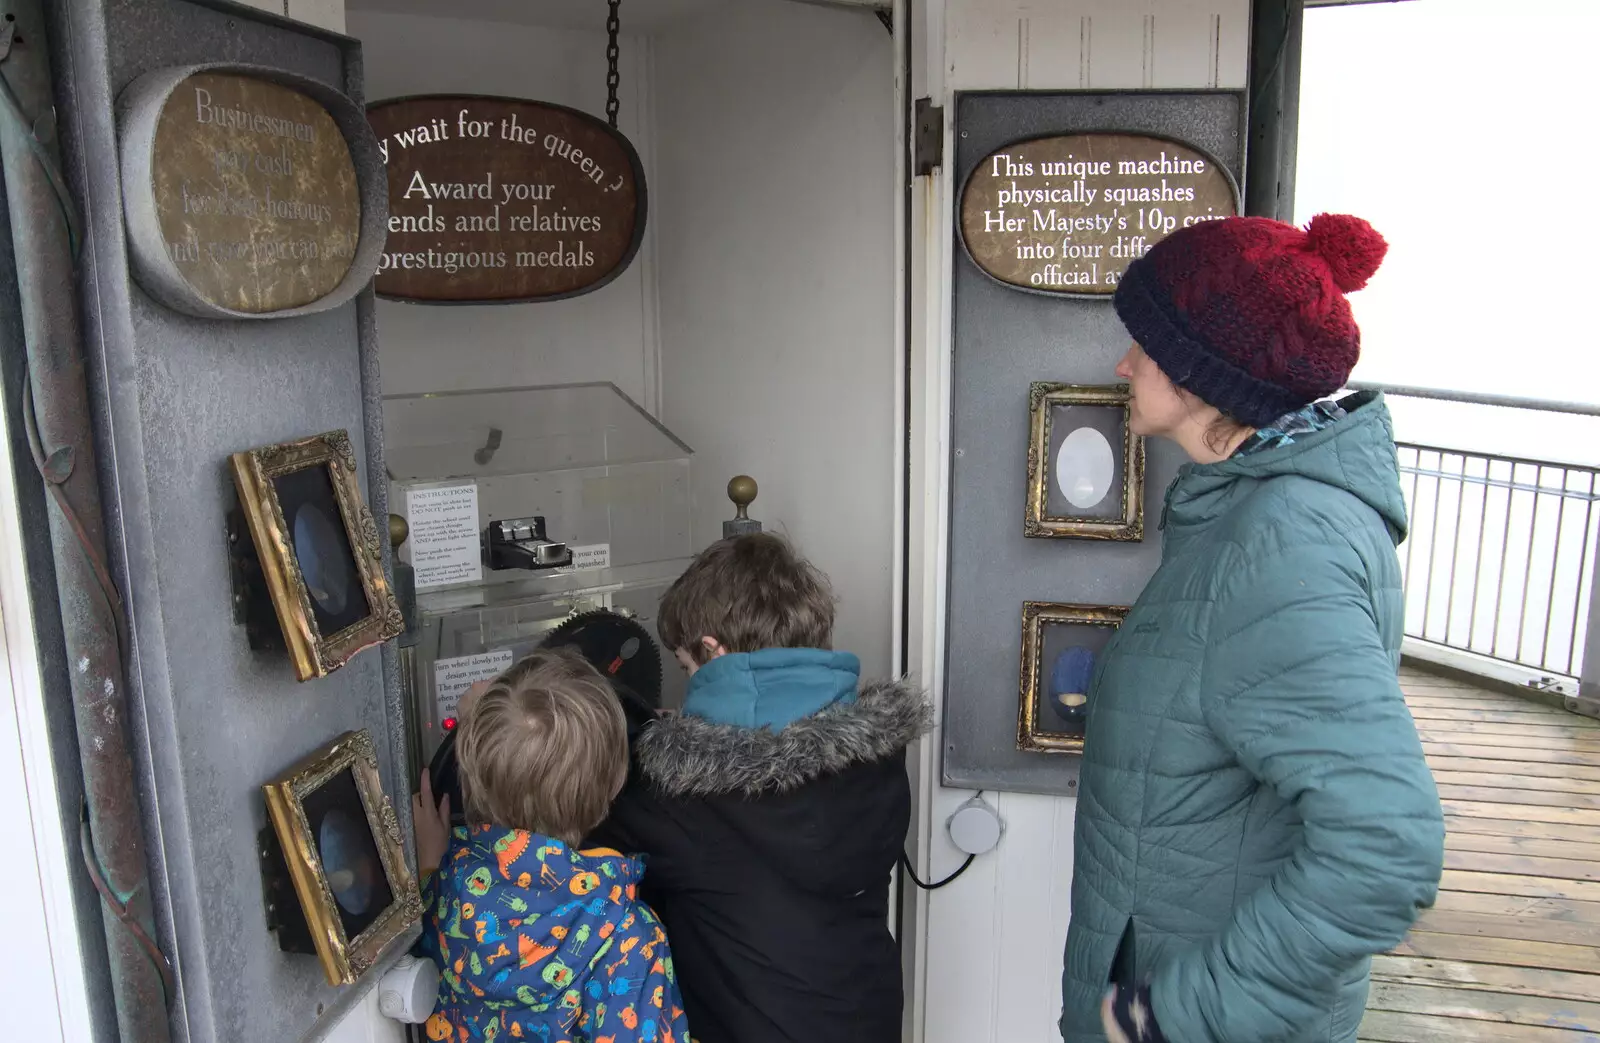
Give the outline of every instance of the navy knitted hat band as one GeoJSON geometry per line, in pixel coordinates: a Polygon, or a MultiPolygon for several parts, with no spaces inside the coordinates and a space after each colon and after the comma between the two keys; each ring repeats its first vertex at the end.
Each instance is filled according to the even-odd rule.
{"type": "Polygon", "coordinates": [[[1244,424],[1258,428],[1342,387],[1359,356],[1359,333],[1344,295],[1364,285],[1381,262],[1388,245],[1364,220],[1343,215],[1321,215],[1305,230],[1265,218],[1234,218],[1204,223],[1174,232],[1129,266],[1114,296],[1114,306],[1131,336],[1174,383],[1244,424]]]}

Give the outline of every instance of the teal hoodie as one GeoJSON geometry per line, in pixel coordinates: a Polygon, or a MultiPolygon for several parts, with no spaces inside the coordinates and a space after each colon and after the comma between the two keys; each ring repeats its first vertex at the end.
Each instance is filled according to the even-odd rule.
{"type": "Polygon", "coordinates": [[[747,653],[724,654],[699,667],[689,682],[682,713],[716,723],[751,729],[767,727],[777,731],[798,720],[811,716],[831,706],[846,705],[856,702],[860,676],[860,660],[852,653],[816,649],[773,648],[747,653]]]}
{"type": "Polygon", "coordinates": [[[1365,394],[1343,400],[1348,416],[1286,445],[1182,469],[1164,498],[1162,563],[1109,643],[1091,682],[1077,813],[1072,906],[1063,980],[1062,1037],[1075,1043],[1103,1040],[1098,1008],[1115,966],[1128,985],[1148,980],[1156,1023],[1172,1043],[1353,1043],[1364,1010],[1371,956],[1396,946],[1436,893],[1442,869],[1443,823],[1438,794],[1397,680],[1404,608],[1395,546],[1407,533],[1391,424],[1381,397],[1365,394]]]}

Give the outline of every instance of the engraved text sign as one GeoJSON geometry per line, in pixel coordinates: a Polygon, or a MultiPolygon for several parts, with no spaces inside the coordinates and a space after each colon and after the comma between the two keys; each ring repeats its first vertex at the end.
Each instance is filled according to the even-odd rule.
{"type": "Polygon", "coordinates": [[[310,97],[287,86],[252,76],[208,71],[185,78],[167,98],[156,124],[149,166],[157,219],[168,257],[194,293],[209,304],[236,312],[262,314],[302,307],[333,293],[351,269],[360,237],[361,202],[355,166],[346,139],[326,109],[310,97]]]}
{"type": "Polygon", "coordinates": [[[576,110],[534,101],[477,96],[426,96],[380,102],[367,111],[387,164],[390,207],[387,240],[375,285],[379,296],[420,303],[501,303],[558,299],[592,291],[608,283],[630,263],[642,238],[645,220],[645,185],[638,157],[628,140],[604,123],[576,110]]]}
{"type": "Polygon", "coordinates": [[[1190,147],[1166,139],[1122,133],[1085,133],[1041,138],[1012,144],[986,157],[972,173],[963,192],[960,210],[961,233],[969,255],[982,270],[1003,283],[1035,291],[1067,295],[1110,295],[1130,263],[1175,229],[1237,214],[1238,194],[1230,175],[1214,159],[1190,147]]]}

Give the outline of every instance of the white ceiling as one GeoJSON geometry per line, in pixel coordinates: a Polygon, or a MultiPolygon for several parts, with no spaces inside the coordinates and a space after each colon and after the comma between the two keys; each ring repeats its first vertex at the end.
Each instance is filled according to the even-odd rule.
{"type": "MultiPolygon", "coordinates": [[[[348,0],[347,5],[351,11],[370,11],[543,26],[557,28],[604,31],[608,7],[606,0],[348,0]]],[[[649,34],[671,24],[728,6],[737,0],[620,0],[619,19],[624,34],[649,34]]]]}

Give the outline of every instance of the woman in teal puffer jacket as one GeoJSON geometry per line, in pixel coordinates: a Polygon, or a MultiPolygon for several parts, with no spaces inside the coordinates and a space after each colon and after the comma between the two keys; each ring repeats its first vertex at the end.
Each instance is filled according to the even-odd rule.
{"type": "Polygon", "coordinates": [[[1262,218],[1232,218],[1178,231],[1130,266],[1115,296],[1116,309],[1136,342],[1116,370],[1131,385],[1133,430],[1175,441],[1192,458],[1168,490],[1162,513],[1162,563],[1102,656],[1091,691],[1077,815],[1072,914],[1066,947],[1061,1032],[1066,1043],[1354,1043],[1365,1004],[1371,957],[1395,946],[1437,893],[1445,835],[1439,798],[1396,678],[1404,612],[1395,547],[1407,532],[1390,419],[1378,394],[1322,401],[1343,386],[1359,354],[1359,335],[1344,295],[1367,283],[1387,244],[1360,218],[1323,214],[1305,230],[1262,218]]]}

